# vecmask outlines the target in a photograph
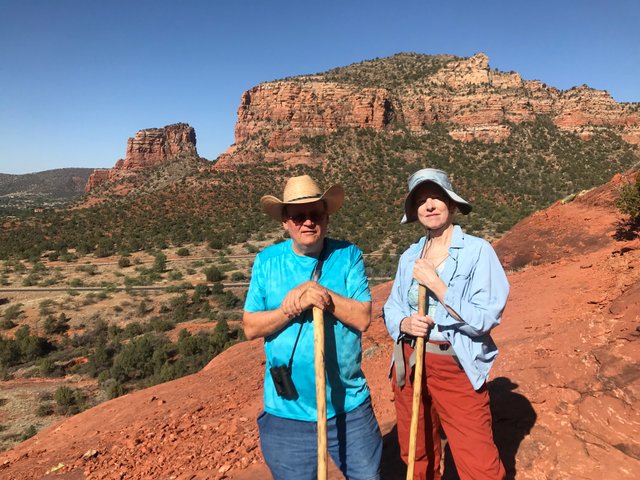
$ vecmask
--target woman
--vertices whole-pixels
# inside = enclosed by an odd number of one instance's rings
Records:
[[[487,375],[498,352],[489,332],[499,324],[509,291],[506,276],[492,247],[484,240],[464,233],[461,228],[453,223],[455,213],[468,214],[472,208],[468,202],[455,193],[445,172],[428,168],[414,173],[408,180],[409,192],[405,200],[403,224],[418,220],[425,229],[425,236],[406,250],[401,257],[391,293],[383,309],[385,324],[395,342],[392,381],[395,398],[398,434],[403,460],[407,463],[413,391],[410,373],[415,364],[413,345],[417,336],[425,337],[424,371],[426,379],[423,386],[414,469],[414,479],[440,479],[441,446],[440,426],[445,433],[461,480],[504,479],[505,471],[493,440],[488,392],[486,386]],[[427,287],[427,311],[424,316],[417,313],[419,283]]]

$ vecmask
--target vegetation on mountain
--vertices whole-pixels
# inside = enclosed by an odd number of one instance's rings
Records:
[[[462,58],[451,55],[426,55],[406,52],[383,58],[377,58],[356,63],[347,66],[335,68],[328,71],[309,76],[293,77],[285,79],[291,81],[303,81],[308,78],[321,81],[352,84],[362,87],[385,88],[393,90],[403,86],[419,83],[435,73],[452,61],[460,60]]]
[[[18,257],[36,259],[47,251],[64,259],[72,248],[79,254],[94,253],[98,256],[160,248],[194,242],[206,242],[215,247],[246,242],[280,227],[260,213],[259,198],[263,195],[277,193],[286,176],[309,173],[325,185],[340,181],[346,188],[348,198],[343,208],[331,221],[332,235],[351,240],[366,252],[386,249],[392,253],[401,251],[419,235],[419,228],[399,225],[408,176],[417,169],[427,166],[448,170],[461,194],[475,206],[471,215],[457,219],[470,231],[492,238],[497,237],[523,217],[568,195],[603,183],[615,173],[626,170],[639,161],[637,152],[616,134],[604,129],[585,142],[573,134],[561,131],[547,118],[539,117],[536,122],[510,125],[513,134],[502,143],[462,142],[451,139],[443,124],[435,124],[422,136],[407,131],[381,132],[370,129],[340,129],[334,134],[303,138],[301,143],[324,161],[320,166],[302,165],[287,168],[278,161],[252,164],[250,179],[242,170],[184,169],[189,175],[162,177],[157,171],[148,175],[150,182],[124,196],[110,198],[92,207],[57,211],[50,209],[27,218],[8,220],[0,236],[0,258]],[[173,165],[174,173],[181,170]]]
[[[86,182],[93,169],[87,168],[63,168],[39,172],[19,175],[9,174],[0,174],[0,207],[5,209],[46,206],[59,206],[72,199],[82,195]]]

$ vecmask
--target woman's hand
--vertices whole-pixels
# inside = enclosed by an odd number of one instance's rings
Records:
[[[400,331],[415,337],[425,337],[434,325],[433,319],[427,315],[419,315],[417,313],[403,319],[400,324]]]
[[[317,307],[323,310],[327,309],[331,304],[331,297],[327,289],[316,282],[312,281],[307,281],[291,290],[285,297],[280,306],[281,310],[289,319],[299,315],[304,311],[313,306]]]
[[[435,265],[429,260],[422,258],[416,260],[413,271],[413,277],[421,284],[428,288],[432,289],[435,284],[440,281],[436,271]]]

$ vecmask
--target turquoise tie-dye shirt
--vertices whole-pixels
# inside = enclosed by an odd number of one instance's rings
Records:
[[[315,386],[314,353],[314,337],[312,316],[310,311],[293,320],[283,329],[265,338],[266,370],[264,384],[264,408],[268,413],[286,418],[309,421],[317,421]],[[344,324],[327,312],[325,316],[325,353],[327,404],[327,418],[353,410],[362,404],[369,396],[369,391],[361,366],[362,353],[360,332]],[[317,262],[316,258],[299,255],[293,251],[292,242],[288,240],[265,249],[257,255],[252,271],[252,275],[244,309],[248,312],[268,311],[278,308],[289,291],[310,278]],[[319,283],[342,296],[364,302],[371,301],[362,254],[359,249],[349,242],[327,239],[325,259]],[[303,326],[293,360],[292,378],[299,395],[297,400],[285,400],[277,395],[270,372],[271,366],[288,365],[296,338],[300,329],[301,321]]]

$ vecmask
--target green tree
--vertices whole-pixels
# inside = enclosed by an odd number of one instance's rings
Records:
[[[217,267],[214,265],[211,266],[206,268],[204,271],[207,281],[212,282],[219,282],[223,280],[224,276],[223,272]]]
[[[158,273],[161,273],[165,271],[167,258],[165,254],[161,252],[160,252],[155,255],[154,259],[153,270]]]
[[[132,380],[140,380],[150,377],[155,373],[160,371],[160,369],[169,356],[170,344],[166,337],[160,335],[146,334],[130,341],[114,358],[113,366],[111,369],[111,376],[119,382],[124,382]]]
[[[628,184],[621,188],[619,197],[616,203],[616,205],[620,211],[636,219],[640,217],[640,174],[638,174],[635,183]]]

